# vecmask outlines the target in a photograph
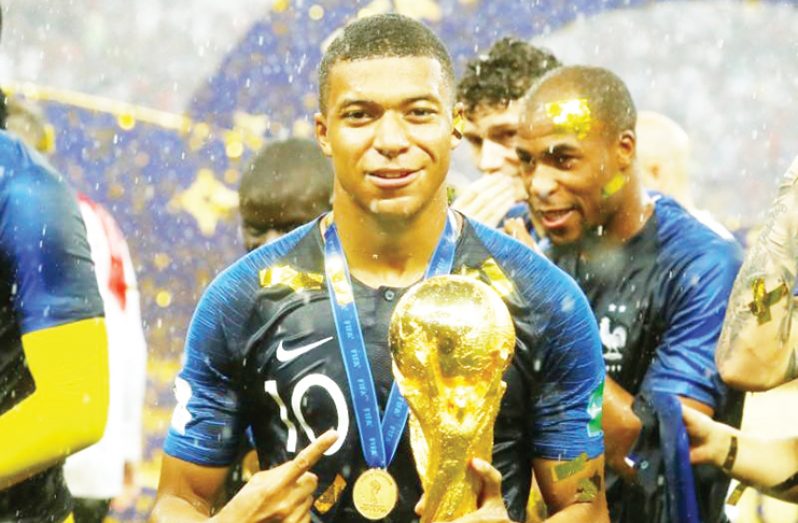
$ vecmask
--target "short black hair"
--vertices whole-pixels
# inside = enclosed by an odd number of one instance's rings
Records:
[[[345,27],[343,31],[330,45],[325,52],[319,66],[319,105],[322,113],[326,113],[330,71],[337,62],[387,57],[428,57],[436,60],[441,64],[447,83],[454,87],[454,68],[448,51],[440,39],[425,25],[411,18],[398,14],[392,13],[370,16],[356,21]]]
[[[245,224],[260,229],[289,230],[310,220],[329,209],[333,183],[333,173],[332,166],[315,141],[297,137],[270,143],[263,147],[244,170],[239,188],[239,207]]]
[[[610,70],[599,67],[576,65],[578,66],[565,66],[551,71],[538,80],[530,89],[526,96],[527,104],[526,110],[535,109],[528,104],[544,93],[548,100],[558,93],[563,93],[563,96],[585,98],[595,119],[605,125],[608,132],[614,135],[630,130],[634,132],[637,119],[637,112],[632,96],[623,80]]]
[[[457,86],[457,100],[465,105],[466,112],[473,112],[479,105],[492,106],[500,105],[505,106],[515,100],[521,99],[533,83],[545,73],[561,66],[561,62],[549,51],[534,46],[525,41],[511,37],[505,37],[494,43],[486,55],[481,55],[469,61],[466,65],[466,70]]]

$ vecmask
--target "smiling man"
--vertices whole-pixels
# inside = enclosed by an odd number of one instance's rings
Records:
[[[358,522],[373,520],[404,523],[415,519],[414,508],[422,493],[406,431],[407,409],[393,382],[387,332],[394,306],[409,286],[427,277],[452,272],[478,278],[500,291],[513,317],[518,340],[514,360],[504,377],[507,387],[495,429],[494,468],[480,461],[472,462],[473,472],[484,487],[480,507],[464,521],[523,521],[533,468],[555,521],[600,522],[607,520],[603,486],[603,438],[600,425],[604,371],[601,362],[597,328],[586,301],[573,282],[545,260],[505,236],[448,210],[445,183],[451,151],[459,142],[451,60],[445,47],[428,28],[402,15],[382,15],[353,22],[328,48],[319,67],[320,112],[316,117],[317,140],[334,165],[333,212],[249,254],[222,273],[204,293],[188,332],[185,366],[176,381],[178,404],[167,440],[154,521],[205,521],[244,428],[251,425],[260,461],[276,467],[259,473],[211,519],[215,521]]]
[[[587,295],[599,324],[607,375],[603,425],[606,436],[608,464],[630,483],[608,476],[608,501],[613,522],[669,522],[666,494],[660,489],[651,493],[633,482],[636,472],[624,460],[644,427],[639,417],[643,394],[656,391],[673,394],[686,404],[731,423],[739,424],[742,405],[741,396],[729,393],[721,383],[713,359],[731,286],[740,264],[740,247],[713,232],[668,197],[649,198],[643,190],[636,165],[635,106],[625,85],[617,76],[603,68],[564,67],[545,75],[528,93],[519,131],[518,152],[532,210],[541,223],[550,242],[545,252],[557,265],[574,278]],[[728,482],[716,472],[705,468],[696,470],[701,522],[724,521],[723,504]]]

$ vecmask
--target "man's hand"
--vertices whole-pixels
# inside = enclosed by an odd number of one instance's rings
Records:
[[[470,218],[474,219],[494,228],[498,226],[502,219],[516,203],[525,199],[526,195],[521,178],[504,175],[496,174],[492,175],[485,175],[466,187],[452,204],[452,208],[456,209]]]
[[[470,466],[481,482],[481,486],[477,511],[452,521],[451,523],[512,523],[509,517],[502,498],[501,485],[502,478],[499,471],[483,460],[475,458],[470,461]],[[421,516],[424,510],[424,498],[423,496],[415,508],[417,514]]]
[[[250,480],[211,521],[215,523],[240,522],[276,523],[310,523],[313,496],[319,479],[308,470],[319,461],[325,451],[334,444],[338,437],[335,431],[330,430],[300,452],[295,459],[275,468],[255,473]]]
[[[691,444],[690,459],[693,464],[711,464],[721,468],[730,449],[731,437],[736,433],[735,429],[714,421],[708,416],[690,407],[683,404],[682,408],[685,427],[690,439]]]

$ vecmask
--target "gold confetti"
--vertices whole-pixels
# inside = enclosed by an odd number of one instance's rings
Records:
[[[325,260],[325,267],[334,290],[336,300],[338,304],[344,306],[354,301],[353,291],[344,271],[344,260],[339,256],[335,256]]]
[[[315,4],[309,8],[308,14],[311,19],[315,21],[321,20],[324,16],[325,12],[323,7],[319,4]]]
[[[324,279],[323,275],[316,273],[308,273],[300,272],[288,265],[276,265],[271,267],[264,269],[259,272],[259,282],[261,287],[266,288],[278,285],[284,285],[289,287],[295,292],[307,290],[321,290]]]
[[[614,195],[624,187],[626,183],[626,177],[621,173],[617,173],[602,189],[602,195],[604,198],[608,198]]]
[[[599,493],[601,485],[601,477],[596,473],[593,477],[581,479],[578,483],[577,490],[577,501],[582,502],[590,502],[596,499]]]
[[[339,474],[337,474],[334,481],[330,485],[316,500],[314,503],[314,507],[319,513],[324,514],[328,512],[337,502],[345,489],[347,484],[343,477]]]
[[[555,481],[561,481],[578,473],[583,470],[588,460],[587,453],[583,453],[576,458],[570,461],[560,464],[554,466],[553,473]]]
[[[573,99],[548,103],[545,106],[546,113],[559,131],[574,134],[581,140],[587,136],[592,126],[592,118],[590,108],[587,99]]]
[[[747,484],[739,483],[737,485],[730,495],[726,503],[731,506],[736,506],[747,488]]]
[[[493,258],[489,258],[478,268],[469,267],[465,265],[461,266],[457,274],[467,277],[482,281],[482,275],[484,275],[487,282],[503,298],[513,293],[515,289],[514,284],[512,283]]]
[[[160,290],[156,295],[156,303],[159,307],[164,308],[168,307],[172,302],[172,294],[165,290]]]
[[[154,255],[153,262],[157,270],[163,270],[167,268],[171,263],[171,257],[165,253],[161,252]]]
[[[272,10],[279,13],[283,12],[289,9],[290,5],[290,0],[273,0],[272,6]]]
[[[130,113],[125,112],[120,114],[117,118],[117,122],[120,128],[124,130],[132,130],[136,124],[136,120],[134,116]]]
[[[772,319],[770,308],[781,300],[785,296],[790,294],[790,288],[784,282],[772,291],[768,292],[766,289],[764,278],[758,277],[752,283],[753,300],[749,305],[749,309],[757,318],[758,324],[764,324]]]

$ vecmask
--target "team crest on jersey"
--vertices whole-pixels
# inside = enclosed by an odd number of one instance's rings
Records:
[[[626,346],[628,338],[628,333],[626,327],[616,321],[611,320],[609,316],[603,316],[599,322],[599,331],[600,337],[603,347],[603,356],[607,370],[613,372],[620,371],[621,363],[623,359],[623,350]],[[612,315],[625,313],[627,309],[625,305],[617,306],[611,303],[607,311]]]

